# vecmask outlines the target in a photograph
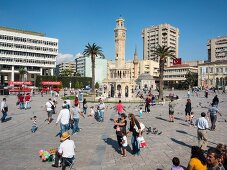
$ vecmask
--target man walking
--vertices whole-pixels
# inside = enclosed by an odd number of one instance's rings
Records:
[[[54,108],[55,108],[54,104],[51,99],[51,97],[48,102],[45,103],[47,104],[45,104],[48,116],[48,124],[50,124],[52,120],[52,115],[54,112]]]
[[[5,122],[7,116],[8,108],[8,107],[6,103],[6,98],[3,98],[3,101],[1,103],[1,111],[3,115],[1,119],[2,124],[4,122]]]
[[[210,130],[213,131],[215,130],[216,125],[215,124],[217,120],[217,114],[218,112],[220,116],[222,116],[217,107],[217,105],[215,105],[214,101],[211,105],[211,106],[208,110],[208,114],[210,115],[211,125],[211,126]]]
[[[66,104],[63,104],[62,109],[59,114],[57,118],[56,125],[57,125],[60,120],[60,123],[61,135],[69,129],[69,124],[70,114],[69,109],[68,109]]]
[[[207,131],[205,131],[209,128],[208,123],[209,122],[205,119],[206,113],[202,112],[201,115],[201,117],[196,120],[195,125],[196,125],[198,129],[197,130],[198,141],[198,145],[201,149],[206,150],[208,139],[207,135]]]

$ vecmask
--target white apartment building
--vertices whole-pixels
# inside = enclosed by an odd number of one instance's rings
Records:
[[[209,62],[213,62],[219,60],[227,60],[227,36],[222,36],[224,37],[220,37],[212,39],[209,40],[207,45],[208,51],[208,60]]]
[[[146,60],[153,60],[158,62],[159,60],[159,58],[152,52],[158,44],[161,45],[165,45],[172,48],[170,49],[175,51],[175,57],[178,58],[179,42],[179,29],[174,27],[169,24],[160,24],[162,25],[148,27],[143,29],[142,31],[143,45],[143,59]],[[167,62],[167,66],[168,66],[172,65],[173,61],[170,59],[168,59]]]
[[[27,70],[26,79],[28,81],[33,81],[36,79],[36,75],[53,75],[53,70],[56,66],[56,57],[58,54],[58,39],[46,37],[43,33],[39,33],[35,32],[2,27],[0,27],[0,70],[1,84],[6,83],[9,81],[18,81],[20,76],[19,75],[19,68],[23,68]]]
[[[60,75],[63,71],[64,70],[68,70],[72,71],[72,77],[76,72],[76,62],[64,62],[66,63],[62,63],[58,65],[59,73]]]
[[[183,64],[181,65],[176,65],[168,67],[165,67],[164,74],[164,79],[163,77],[164,83],[164,85],[169,87],[170,89],[171,85],[173,87],[172,85],[180,83],[185,81],[186,79],[186,74],[190,71],[194,73],[198,73],[198,69],[199,68],[190,66],[187,64]]]
[[[92,77],[92,67],[91,58],[88,56],[80,55],[82,56],[79,56],[75,59],[76,63],[76,72],[80,74],[82,78],[83,77]],[[102,57],[96,57],[95,62],[95,82],[98,82],[100,85],[104,79],[107,78],[107,59],[106,59]]]

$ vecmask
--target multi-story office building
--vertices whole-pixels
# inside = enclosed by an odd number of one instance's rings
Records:
[[[222,36],[224,37],[220,37],[212,39],[209,40],[207,45],[208,51],[208,61],[213,62],[219,60],[227,60],[227,36]]]
[[[33,81],[36,79],[36,75],[53,75],[53,70],[56,65],[56,57],[58,54],[58,39],[46,37],[43,33],[40,33],[29,31],[13,29],[12,28],[0,27],[0,71],[1,83],[7,83],[8,81],[12,81],[19,80],[20,75],[19,74],[19,68],[23,68],[27,71],[26,75],[27,79],[25,80]]]
[[[159,59],[153,52],[153,51],[158,44],[161,45],[165,45],[172,48],[170,49],[176,52],[174,54],[176,58],[178,58],[179,40],[179,29],[174,27],[169,24],[160,24],[162,25],[147,27],[149,28],[144,28],[142,32],[143,44],[143,59],[145,60],[149,59],[150,60],[159,61]],[[168,59],[167,62],[167,66],[173,65],[171,64],[174,62],[170,59]]]
[[[79,56],[75,59],[76,63],[76,72],[80,74],[82,78],[83,77],[92,77],[92,68],[91,57],[86,56],[82,55],[80,56]],[[97,82],[101,84],[103,80],[107,77],[107,59],[106,59],[102,57],[96,57],[95,62],[95,82]]]
[[[58,65],[59,73],[60,74],[61,74],[65,71],[63,70],[70,70],[72,74],[72,76],[75,75],[76,71],[76,62],[64,62],[66,63],[62,63]]]

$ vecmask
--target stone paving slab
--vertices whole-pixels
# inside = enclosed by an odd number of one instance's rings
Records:
[[[170,169],[172,164],[171,160],[175,156],[179,157],[182,165],[186,167],[190,158],[190,147],[197,144],[197,130],[185,121],[184,112],[186,100],[186,91],[174,91],[181,98],[177,102],[176,111],[175,115],[176,119],[174,123],[168,122],[168,102],[163,106],[152,106],[150,114],[144,113],[142,118],[137,118],[147,126],[156,127],[163,134],[157,135],[144,133],[144,137],[148,144],[148,147],[141,150],[141,156],[134,156],[130,154],[131,150],[128,146],[127,158],[122,158],[117,150],[117,144],[113,122],[109,119],[114,117],[116,113],[114,109],[115,104],[107,103],[108,108],[105,113],[105,122],[101,123],[97,122],[92,118],[80,118],[80,125],[82,131],[71,137],[75,141],[76,149],[76,162],[73,169],[82,170],[102,170],[129,169],[136,170]],[[19,110],[15,104],[17,99],[15,95],[11,95],[6,97],[9,107],[9,115],[13,119],[5,123],[0,123],[0,169],[3,170],[35,170],[57,169],[51,167],[51,162],[42,162],[38,155],[39,149],[47,149],[59,146],[59,137],[54,136],[59,132],[59,126],[54,125],[58,114],[53,115],[54,122],[48,125],[46,121],[47,115],[45,111],[44,106],[49,96],[40,97],[36,96],[32,98],[32,110]],[[227,123],[223,120],[227,119],[227,95],[219,95],[220,103],[219,107],[224,117],[218,117],[217,127],[217,131],[208,131],[209,146],[215,146],[219,143],[227,143]],[[208,99],[203,97],[203,92],[201,92],[199,97],[191,96],[193,110],[197,119],[202,111],[207,112],[207,108],[215,94],[211,94]],[[125,103],[127,113],[133,113],[138,115],[140,103]],[[35,115],[38,117],[38,121],[39,128],[35,134],[30,132],[32,122],[30,118]],[[60,100],[57,109],[57,113],[59,113],[60,107],[64,101]],[[128,142],[130,147],[130,136],[128,136]],[[93,103],[88,103],[89,106],[96,105]],[[0,96],[1,101],[4,96]],[[201,107],[199,104],[201,101]]]

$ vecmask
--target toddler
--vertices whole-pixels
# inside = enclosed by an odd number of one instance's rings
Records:
[[[37,124],[36,122],[37,118],[35,115],[33,118],[30,119],[34,121],[33,122],[31,130],[32,133],[36,133],[34,132],[38,129]]]
[[[127,137],[125,131],[122,131],[122,136],[123,134],[121,145],[122,143],[122,156],[124,157],[128,156],[126,154],[126,149],[128,144],[127,139]]]
[[[171,170],[185,170],[180,166],[180,162],[179,158],[175,157],[172,159],[173,167],[172,165]]]
[[[90,113],[88,114],[88,118],[89,116],[93,117],[95,113],[94,108],[94,106],[91,106],[90,109]]]
[[[190,125],[194,126],[195,125],[194,118],[194,112],[191,112],[190,117]]]
[[[142,107],[140,107],[139,116],[142,117],[143,111],[142,112]]]

